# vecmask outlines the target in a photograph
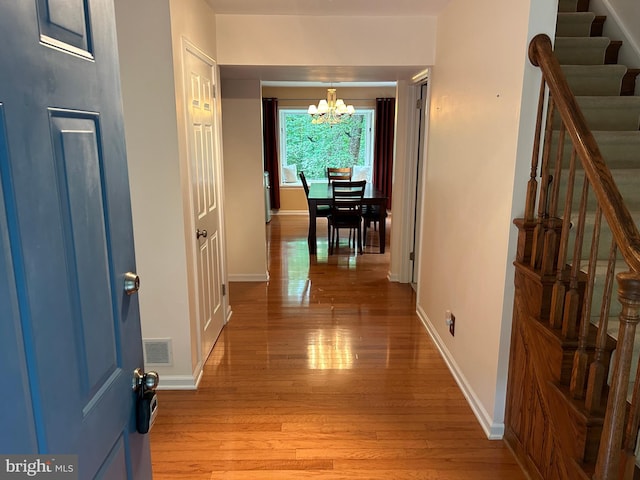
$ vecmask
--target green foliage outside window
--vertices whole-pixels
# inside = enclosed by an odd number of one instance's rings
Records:
[[[316,180],[326,178],[326,167],[352,167],[358,165],[365,165],[365,157],[366,147],[365,143],[366,125],[365,116],[356,114],[340,123],[331,126],[324,124],[312,124],[311,119],[308,114],[287,113],[285,117],[286,141],[284,148],[286,155],[285,165],[296,165],[298,172],[304,171],[306,178]]]

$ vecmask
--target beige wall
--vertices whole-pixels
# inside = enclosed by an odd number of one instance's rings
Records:
[[[429,328],[488,435],[494,437],[503,435],[504,402],[513,296],[513,269],[515,234],[511,219],[521,212],[525,197],[517,190],[529,179],[526,173],[531,153],[522,145],[531,143],[534,128],[530,114],[537,100],[535,89],[531,93],[529,77],[536,77],[535,71],[528,66],[526,53],[529,37],[554,24],[555,0],[516,2],[509,0],[453,0],[438,18],[437,60],[431,74],[431,96],[422,233],[420,276],[417,304],[419,313]],[[456,317],[455,337],[450,336],[445,321],[445,310],[451,310]],[[535,20],[530,24],[530,7]]]
[[[227,234],[231,240],[228,245],[229,279],[233,281],[264,281],[268,279],[263,176],[262,117],[261,87],[259,80],[236,80],[222,82],[222,97],[225,181],[225,201]]]
[[[172,339],[173,365],[155,368],[160,373],[164,386],[171,385],[180,388],[193,387],[197,375],[198,355],[196,328],[189,260],[190,239],[185,238],[185,223],[188,219],[184,201],[184,173],[182,163],[186,154],[184,139],[184,119],[182,107],[182,85],[180,65],[180,39],[183,34],[214,55],[215,49],[214,15],[203,0],[115,0],[127,147],[132,203],[137,269],[141,277],[140,304],[143,339]]]
[[[411,17],[330,17],[283,15],[254,16],[250,15],[216,15],[216,26],[218,41],[218,59],[221,65],[287,65],[300,66],[319,65],[328,66],[413,65],[429,65],[434,63],[436,17],[419,16]]]

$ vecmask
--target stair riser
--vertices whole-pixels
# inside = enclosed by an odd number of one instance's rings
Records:
[[[624,169],[632,169],[640,166],[640,132],[592,132],[601,153],[608,166],[611,170]],[[563,152],[564,166],[568,165],[572,149],[572,141],[565,136],[565,146]],[[559,134],[554,133],[550,151],[551,157],[551,163],[553,166],[557,150]],[[578,169],[581,169],[580,162],[577,162]]]
[[[599,95],[597,96],[614,95],[619,95],[621,91],[622,80],[627,71],[626,67],[618,65],[602,65],[597,67],[591,67],[567,65],[561,66],[571,89],[575,95],[580,96]]]
[[[627,170],[613,170],[612,173],[613,178],[626,204],[630,211],[636,211],[640,210],[640,190],[638,187],[638,182],[640,178],[640,169],[631,173]],[[584,178],[584,172],[578,170],[575,175],[576,181],[576,187],[574,187],[574,193],[572,207],[572,211],[577,214],[580,206],[579,202]],[[592,194],[588,196],[587,207],[587,211],[595,212],[596,204],[595,196]],[[559,198],[564,200],[566,193],[566,186],[561,184]]]
[[[627,131],[625,130],[637,131],[640,126],[640,97],[626,97],[578,96],[576,100],[587,122],[588,127],[594,131]],[[554,119],[554,129],[560,129],[561,120],[557,114]]]
[[[591,35],[591,30],[593,22],[595,18],[595,14],[591,12],[575,12],[571,13],[559,13],[556,28],[556,36],[561,37],[587,37]]]
[[[583,37],[579,38],[571,37],[557,37],[554,46],[554,53],[559,62],[564,65],[603,65],[605,62],[605,58],[610,42],[608,38],[604,37]]]
[[[601,225],[598,244],[597,259],[602,260],[607,260],[609,255],[611,245],[613,238],[612,232],[604,219]],[[594,217],[593,213],[588,213],[585,218],[584,239],[582,252],[581,265],[586,265],[590,254],[590,246],[592,241],[594,228]],[[568,244],[568,253],[573,257],[573,252],[575,235],[575,231],[577,227],[578,217],[577,212],[574,212],[571,217],[572,225],[573,223],[572,232]],[[635,224],[640,227],[640,212],[636,212],[633,216]],[[622,261],[618,253],[619,261]]]
[[[577,12],[575,11],[583,12],[589,10],[589,0],[559,0],[558,7],[558,12]]]

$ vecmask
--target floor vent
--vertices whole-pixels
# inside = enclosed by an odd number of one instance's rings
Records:
[[[167,338],[165,339],[144,339],[143,341],[145,365],[172,365],[171,346],[171,339]]]

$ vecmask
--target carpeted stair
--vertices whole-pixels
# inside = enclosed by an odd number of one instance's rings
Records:
[[[582,111],[634,219],[640,226],[640,97],[633,96],[636,78],[640,70],[617,64],[617,56],[621,43],[601,36],[605,18],[588,11],[588,0],[560,0],[554,50]],[[608,229],[603,229],[599,249],[602,266],[598,266],[592,311],[592,322],[597,324],[602,297],[606,262],[612,235]],[[613,338],[617,336],[619,305],[615,300],[610,313],[608,332]],[[640,330],[637,335],[631,379],[635,378],[638,358],[640,354]],[[594,221],[592,212],[587,219],[585,238],[590,239]],[[576,189],[581,188],[583,175],[580,170],[576,176]],[[626,270],[624,263],[619,260],[616,270]],[[566,159],[570,153],[571,148],[567,142],[565,146]],[[582,252],[585,259],[590,252]],[[557,133],[554,142],[557,146],[558,138]],[[618,298],[614,291],[613,298]]]

